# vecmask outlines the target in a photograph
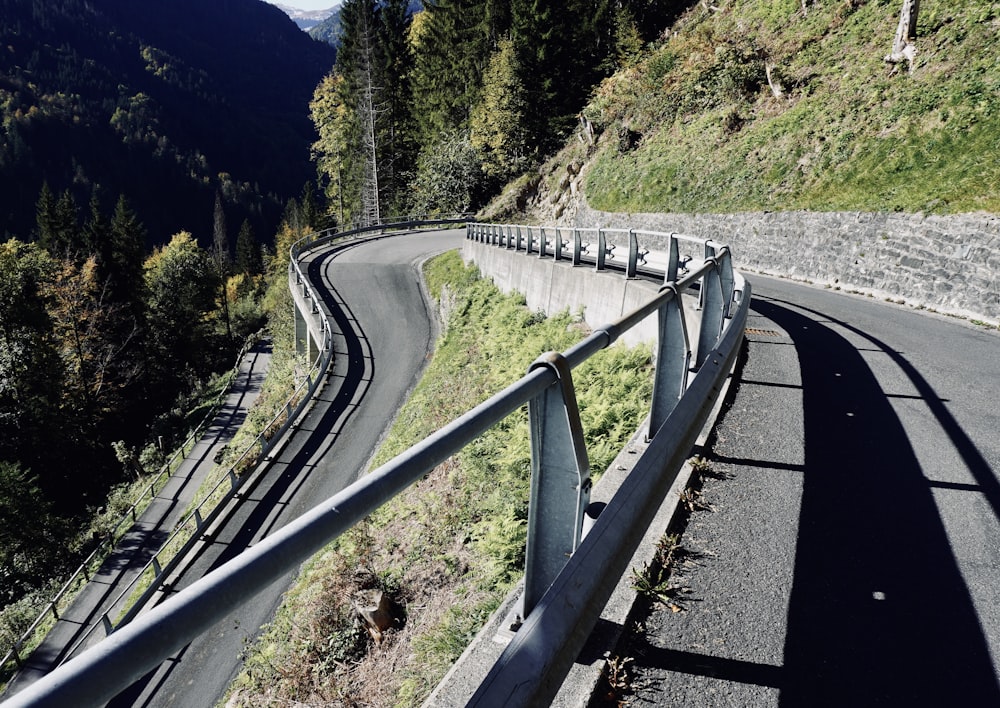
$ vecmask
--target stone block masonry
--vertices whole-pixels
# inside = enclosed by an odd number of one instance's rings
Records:
[[[560,225],[582,227],[632,228],[681,233],[702,238],[710,238],[731,245],[736,268],[830,286],[949,314],[1000,324],[1000,217],[990,214],[937,215],[853,212],[757,212],[726,214],[613,214],[580,207],[563,215]]]

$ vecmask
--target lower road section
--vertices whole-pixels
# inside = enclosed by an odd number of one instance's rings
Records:
[[[353,243],[315,253],[308,262],[309,274],[334,317],[337,346],[331,376],[288,444],[271,464],[262,482],[250,493],[225,528],[200,555],[173,588],[179,590],[348,485],[365,472],[370,458],[431,354],[435,339],[435,317],[422,290],[419,264],[429,255],[462,246],[465,230],[444,232],[418,232]],[[273,615],[294,574],[290,574],[249,603],[236,608],[218,624],[120,695],[111,706],[173,706],[187,708],[216,705],[241,667],[241,653]]]
[[[134,582],[168,537],[177,523],[184,517],[200,485],[215,465],[214,458],[233,438],[260,392],[270,362],[271,342],[265,341],[255,345],[238,364],[235,378],[210,425],[95,574],[91,578],[8,685],[2,697],[10,697],[47,674],[66,661],[103,639],[106,635],[105,616],[111,624],[116,623],[131,595]]]
[[[636,618],[643,628],[618,650],[627,671],[617,677],[630,705],[739,706],[1000,705],[1000,416],[996,404],[1000,382],[1000,338],[995,331],[854,296],[754,276],[753,301],[742,376],[728,412],[717,427],[708,457],[711,466],[675,553],[670,604],[658,603]]]

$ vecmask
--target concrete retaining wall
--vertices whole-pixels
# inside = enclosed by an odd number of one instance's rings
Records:
[[[944,215],[847,212],[822,213],[810,212],[749,213],[712,215],[690,214],[609,214],[580,206],[573,215],[566,215],[559,221],[566,226],[650,229],[713,239],[731,245],[735,266],[745,272],[758,272],[838,287],[937,311],[996,323],[1000,322],[1000,217],[988,214]]]
[[[473,241],[467,239],[463,248],[463,260],[476,263],[484,276],[491,278],[500,290],[507,293],[514,291],[524,294],[529,309],[540,310],[550,315],[566,310],[574,313],[582,310],[585,322],[593,329],[609,323],[638,307],[657,294],[658,290],[654,284],[644,281],[626,279],[621,273],[603,271],[598,273],[592,267],[582,266],[575,267],[566,262],[556,262],[550,257],[544,258]],[[631,346],[644,342],[654,342],[657,336],[658,320],[655,314],[648,317],[621,337],[621,341]],[[698,319],[692,307],[685,306],[689,329],[697,333]]]

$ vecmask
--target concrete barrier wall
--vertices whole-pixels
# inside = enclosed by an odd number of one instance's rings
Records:
[[[500,290],[506,293],[518,292],[525,296],[528,308],[551,315],[566,310],[575,313],[582,310],[584,321],[593,329],[616,320],[646,302],[659,291],[656,285],[646,281],[626,279],[622,273],[604,271],[598,272],[591,266],[573,266],[565,261],[557,262],[551,257],[544,258],[473,241],[467,239],[462,250],[465,262],[474,262],[485,277],[491,278]],[[658,318],[654,313],[623,335],[620,340],[631,346],[646,342],[654,342],[657,336]],[[685,296],[685,313],[692,340],[695,341],[701,313],[695,311],[696,299]]]
[[[580,227],[631,228],[680,233],[730,244],[736,267],[745,272],[758,272],[842,288],[937,311],[996,323],[1000,322],[1000,218],[990,214],[939,215],[850,212],[794,212],[718,214],[611,214],[582,207],[560,219],[560,225]]]

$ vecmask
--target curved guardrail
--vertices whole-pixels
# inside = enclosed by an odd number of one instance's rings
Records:
[[[733,268],[728,247],[709,241],[697,241],[705,246],[705,259],[682,278],[669,280],[649,302],[598,330],[564,353],[551,352],[540,357],[524,377],[167,600],[11,699],[10,705],[102,704],[213,624],[218,616],[267,587],[515,410],[528,404],[532,447],[532,486],[523,623],[472,701],[480,705],[545,703],[555,693],[634,549],[706,419],[739,350],[749,304],[749,286]],[[605,508],[585,538],[581,530],[589,493],[589,472],[572,382],[571,370],[654,312],[659,314],[661,329],[652,406],[656,432],[637,469]],[[703,311],[694,366],[684,346],[670,346],[679,325],[687,342],[681,293],[698,288]],[[469,224],[466,235],[477,239],[491,227]],[[309,244],[292,250],[294,269]],[[672,245],[683,236],[660,234]],[[576,495],[565,495],[566,482],[577,488]]]

